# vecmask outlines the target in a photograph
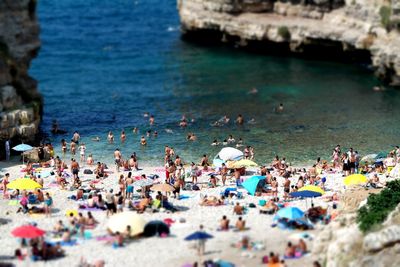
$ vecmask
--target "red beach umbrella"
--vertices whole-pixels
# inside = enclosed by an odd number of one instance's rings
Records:
[[[21,238],[34,238],[42,236],[45,234],[45,231],[38,228],[34,226],[30,225],[25,225],[16,228],[11,232],[13,236]]]

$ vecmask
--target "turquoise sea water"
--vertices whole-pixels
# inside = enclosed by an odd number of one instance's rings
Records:
[[[49,133],[52,119],[58,119],[61,128],[69,130],[68,135],[48,136],[59,152],[61,138],[70,139],[74,130],[79,130],[87,146],[87,152],[94,154],[96,160],[112,161],[111,153],[118,146],[126,157],[135,150],[142,161],[161,165],[164,145],[171,145],[186,161],[199,159],[204,152],[213,156],[220,148],[209,146],[214,138],[221,140],[231,134],[236,138],[242,137],[245,143],[255,147],[256,159],[259,163],[270,161],[275,154],[284,156],[294,164],[313,161],[317,156],[329,156],[332,147],[339,143],[346,147],[352,146],[362,154],[389,149],[399,143],[400,91],[389,89],[384,92],[373,92],[371,88],[379,83],[366,68],[354,65],[251,54],[237,49],[224,47],[206,47],[180,40],[179,21],[175,1],[137,0],[100,1],[88,0],[40,0],[38,7],[38,14],[41,25],[42,48],[38,58],[33,61],[30,72],[39,82],[39,87],[45,98],[44,118],[41,129]],[[210,127],[211,123],[226,114],[233,120],[240,112],[247,120],[254,118],[256,123],[238,127],[232,124],[222,127]],[[150,139],[148,146],[144,148],[139,145],[140,135],[150,128],[147,119],[142,116],[145,111],[155,115],[156,123],[151,129],[159,131],[159,137]],[[196,121],[185,130],[178,128],[178,122],[183,113]],[[117,140],[112,146],[105,141],[108,130],[113,130]],[[194,132],[198,137],[198,142],[188,143],[185,139],[187,132]],[[117,137],[123,128],[127,133],[126,144],[120,144]],[[275,114],[272,109],[282,102],[285,108],[284,114]],[[253,86],[260,92],[256,95],[246,94]],[[131,131],[134,126],[139,127],[141,134],[135,135]],[[89,140],[95,136],[100,136],[103,140],[97,143]],[[174,130],[172,134],[165,132],[166,128]]]

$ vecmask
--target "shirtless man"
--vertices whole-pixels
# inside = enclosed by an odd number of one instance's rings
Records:
[[[72,140],[74,143],[78,144],[80,140],[80,136],[78,132],[76,130],[73,135]]]
[[[237,229],[237,230],[241,231],[245,230],[245,221],[241,218],[243,217],[239,217],[237,223],[236,221],[236,225],[235,225]]]
[[[229,229],[229,221],[225,215],[224,215],[221,220],[220,223],[220,229],[224,231],[230,230]]]
[[[133,175],[131,174],[133,173],[129,172],[127,178],[125,179],[126,187],[126,197],[127,199],[131,199],[133,192],[134,189],[132,184],[133,184],[134,181],[133,180],[131,176]]]
[[[236,123],[240,125],[243,125],[244,123],[244,119],[242,115],[240,114],[239,114],[236,120]]]
[[[74,182],[77,178],[78,180],[79,166],[78,162],[74,161],[76,160],[72,158],[71,161],[71,171],[73,175],[74,179]]]
[[[284,185],[284,197],[285,201],[289,196],[290,190],[290,183],[291,183],[287,176],[286,175],[284,182],[283,187]]]
[[[121,164],[122,157],[121,153],[118,148],[117,148],[114,153],[114,155],[116,167],[117,172],[119,172]]]

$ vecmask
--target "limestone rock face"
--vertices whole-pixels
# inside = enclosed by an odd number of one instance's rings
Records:
[[[350,214],[342,210],[342,214],[329,224],[316,238],[315,243],[319,245],[313,247],[313,252],[314,256],[318,257],[320,262],[326,262],[326,267],[352,266],[350,267],[364,266],[371,267],[375,266],[390,267],[400,266],[400,257],[398,256],[400,252],[400,227],[399,223],[400,217],[400,204],[389,216],[382,225],[381,229],[365,235],[360,232],[356,223],[356,214],[353,210],[349,210]]]
[[[39,26],[36,16],[36,0],[2,0],[0,3],[0,127],[0,152],[3,152],[4,148],[3,141],[9,138],[13,139],[17,142],[26,141],[32,141],[38,131],[40,121],[42,105],[42,99],[37,89],[37,82],[28,75],[28,69],[31,61],[37,54],[40,47],[39,32]]]
[[[233,36],[243,40],[269,41],[279,43],[289,43],[289,48],[294,52],[302,52],[304,48],[311,44],[320,46],[336,44],[342,47],[343,51],[355,51],[362,50],[370,53],[371,60],[378,76],[384,80],[394,85],[400,85],[400,31],[394,26],[396,21],[400,21],[400,7],[398,1],[372,0],[289,0],[282,1],[270,0],[178,0],[178,6],[183,33],[195,32],[201,30],[208,30],[219,31],[225,36]],[[388,15],[383,14],[380,9],[390,10]],[[385,25],[385,16],[388,16],[387,20],[389,25]],[[396,27],[400,27],[399,22]]]

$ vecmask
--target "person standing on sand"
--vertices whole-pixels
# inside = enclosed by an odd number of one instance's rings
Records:
[[[127,199],[131,199],[131,198],[133,194],[134,188],[132,184],[133,184],[132,174],[133,173],[129,172],[127,178],[125,179],[126,187],[126,197]]]
[[[73,157],[71,160],[71,171],[73,175],[74,181],[78,179],[79,169],[79,165]]]
[[[83,143],[79,146],[80,156],[80,162],[84,164],[85,162],[85,153],[86,147],[84,143]]]
[[[6,198],[7,192],[7,186],[9,182],[9,173],[6,173],[2,181],[3,194],[4,198]]]
[[[114,155],[116,167],[117,172],[119,172],[121,164],[122,157],[121,153],[118,148],[117,148],[114,153]]]
[[[203,256],[205,252],[205,244],[206,240],[204,239],[199,239],[198,244],[198,254],[199,256]],[[203,225],[199,225],[201,226],[199,227],[201,232],[203,232]]]
[[[10,139],[6,140],[5,144],[6,160],[7,161],[11,160],[10,159],[10,140],[8,140]]]
[[[50,217],[51,215],[51,209],[53,204],[53,200],[49,193],[47,192],[46,191],[44,203],[44,208],[46,216],[46,217]]]
[[[110,189],[108,193],[106,194],[105,199],[107,209],[107,213],[106,216],[109,217],[109,215],[113,215],[116,212],[115,199],[113,192],[113,189]]]
[[[222,178],[222,181],[224,187],[225,185],[228,172],[228,169],[225,163],[222,163],[221,170],[220,169],[220,174]]]

